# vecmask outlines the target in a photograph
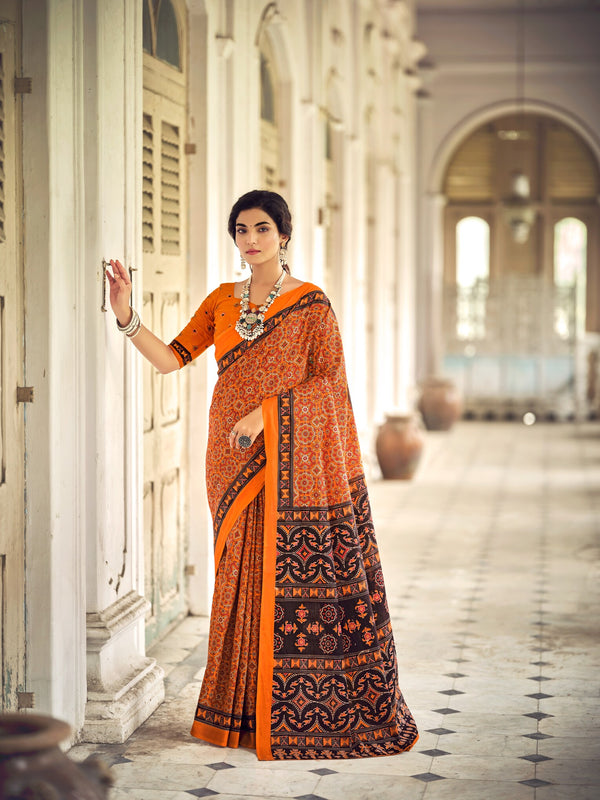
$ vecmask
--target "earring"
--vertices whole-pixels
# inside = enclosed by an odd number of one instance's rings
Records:
[[[244,258],[243,254],[240,253],[240,265],[242,270],[245,270],[248,265]]]
[[[281,268],[287,271],[288,266],[287,261],[287,246],[280,245],[279,254],[279,263]]]

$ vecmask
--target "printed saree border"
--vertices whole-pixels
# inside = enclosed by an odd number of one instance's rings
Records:
[[[263,569],[261,597],[256,713],[256,752],[259,760],[273,760],[271,748],[271,713],[274,655],[273,648],[274,628],[277,525],[278,519],[278,411],[279,399],[277,395],[264,400],[262,406],[264,428],[265,448],[267,459],[265,470],[265,502],[263,544]]]
[[[246,484],[236,497],[230,506],[219,528],[219,532],[214,547],[214,555],[215,569],[217,569],[224,551],[227,539],[234,523],[246,506],[250,504],[259,493],[265,484],[265,472],[263,467]]]
[[[255,749],[256,741],[255,733],[222,730],[200,721],[195,720],[190,731],[191,735],[201,740],[220,747],[229,747],[233,748],[244,747]]]
[[[254,454],[250,460],[246,462],[229,485],[216,510],[213,523],[214,533],[215,564],[217,565],[222,552],[224,539],[223,529],[224,525],[228,535],[232,522],[241,512],[256,496],[264,484],[264,473],[261,480],[259,477],[266,463],[265,449],[263,445]]]
[[[292,311],[304,308],[315,303],[320,303],[329,307],[329,301],[323,291],[318,289],[311,289],[295,300],[291,297],[292,303],[265,320],[265,329],[263,335],[252,341],[242,340],[238,333],[232,327],[229,333],[223,335],[223,341],[219,341],[219,347],[223,344],[227,348],[227,338],[232,340],[231,347],[221,356],[217,357],[218,374],[219,378],[225,371],[251,348],[257,344],[264,341],[268,336]],[[283,295],[285,297],[295,292],[290,292]]]

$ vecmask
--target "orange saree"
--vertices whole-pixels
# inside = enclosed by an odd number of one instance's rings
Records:
[[[266,314],[265,333],[252,342],[242,341],[233,328],[240,309],[231,284],[224,284],[207,298],[184,330],[171,344],[182,367],[214,342],[219,376],[211,404],[207,458],[207,490],[214,523],[216,576],[210,629],[208,660],[192,730],[194,736],[219,745],[256,747],[258,759],[348,758],[392,754],[409,749],[418,738],[416,726],[398,686],[396,656],[383,579],[346,380],[341,340],[334,313],[324,293],[311,283],[279,296]],[[230,449],[227,436],[236,422],[261,404],[265,431],[247,451]]]

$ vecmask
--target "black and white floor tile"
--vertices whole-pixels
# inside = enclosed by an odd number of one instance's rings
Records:
[[[425,458],[417,477],[411,482],[371,482],[370,490],[396,638],[401,687],[420,727],[420,739],[411,752],[394,757],[338,762],[257,762],[253,752],[211,747],[188,737],[206,655],[207,619],[189,618],[152,651],[167,673],[166,703],[125,743],[120,745],[79,745],[70,752],[76,760],[97,752],[111,767],[115,780],[111,800],[191,800],[198,797],[231,800],[495,800],[595,800],[600,796],[600,639],[598,632],[600,597],[600,425],[551,425],[527,427],[518,424],[462,423],[449,433],[429,434]]]

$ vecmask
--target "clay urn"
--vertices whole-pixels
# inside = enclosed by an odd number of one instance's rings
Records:
[[[462,413],[462,399],[455,385],[451,380],[440,378],[430,378],[421,383],[421,392],[418,404],[418,409],[422,416],[426,429],[434,431],[442,431],[449,430],[460,417]]]
[[[416,470],[422,454],[425,438],[419,414],[399,415],[388,415],[384,423],[378,430],[375,446],[378,459],[383,478],[387,480],[408,480],[412,478]]]
[[[70,736],[70,725],[48,716],[19,713],[0,714],[0,798],[6,800],[103,800],[107,798],[112,779],[106,766],[96,758],[90,757],[80,764],[70,760],[58,744]]]

